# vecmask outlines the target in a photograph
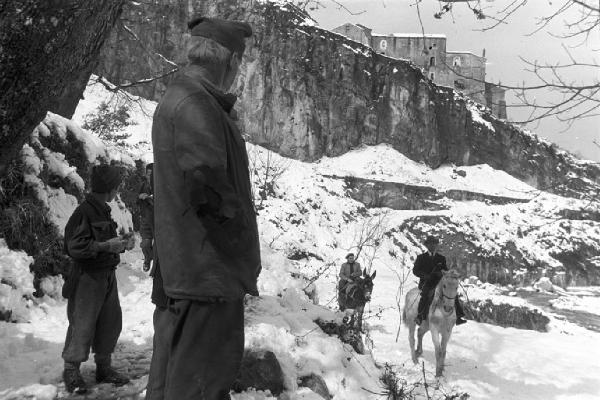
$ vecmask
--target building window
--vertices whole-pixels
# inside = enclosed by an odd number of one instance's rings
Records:
[[[463,79],[458,79],[454,81],[454,85],[456,89],[465,89],[465,84]]]
[[[435,78],[435,77],[434,73],[430,73],[430,80],[432,80],[432,82]]]
[[[459,57],[454,57],[453,62],[453,66],[456,67],[461,67],[461,58]]]
[[[430,57],[429,64],[430,67],[434,67],[436,64],[436,62],[435,57]]]

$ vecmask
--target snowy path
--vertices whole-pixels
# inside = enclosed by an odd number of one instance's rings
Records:
[[[455,329],[448,350],[446,376],[440,382],[445,390],[469,393],[474,400],[501,399],[526,400],[591,400],[600,398],[599,350],[600,334],[563,322],[555,322],[552,332],[542,333],[471,322]],[[62,364],[60,356],[66,329],[65,304],[48,301],[48,305],[37,310],[32,324],[0,324],[0,343],[6,351],[0,352],[0,399],[4,390],[39,383],[50,383],[60,387]],[[124,325],[115,361],[116,366],[134,377],[134,384],[117,390],[111,387],[102,388],[95,395],[108,394],[135,399],[145,386],[151,354],[152,325],[151,320],[153,307],[149,300],[151,282],[140,270],[139,260],[130,266],[119,267],[119,285],[124,317]],[[377,312],[382,306],[381,317],[369,319],[374,357],[381,364],[387,362],[396,366],[402,375],[410,382],[422,381],[421,365],[413,365],[408,351],[407,330],[403,326],[397,344],[395,338],[399,320],[395,304],[397,279],[391,270],[379,269],[375,284],[374,298],[370,306],[371,312]],[[435,361],[429,333],[424,340],[424,360],[428,383],[436,383],[433,374]],[[91,378],[94,366],[89,360],[83,367],[84,375]],[[322,290],[332,283],[324,282],[320,293],[329,293]],[[139,256],[135,252],[127,256],[132,260]],[[365,398],[372,398],[365,392]]]
[[[465,325],[455,327],[448,349],[446,375],[443,381],[444,385],[469,393],[474,400],[494,399],[531,400],[593,400],[600,399],[600,347],[600,334],[566,323],[562,332],[557,328],[547,333],[498,327],[471,321]],[[373,352],[377,361],[398,365],[414,381],[422,380],[421,366],[413,366],[408,346],[407,330],[403,325],[398,343],[394,341],[398,325],[398,312],[394,309],[387,309],[380,320],[371,321],[374,346]],[[393,307],[398,280],[390,270],[382,269],[378,271],[371,309],[375,310],[376,306]],[[435,358],[429,332],[424,339],[424,359],[428,380],[434,381]]]

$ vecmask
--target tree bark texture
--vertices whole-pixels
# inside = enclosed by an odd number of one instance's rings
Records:
[[[125,0],[10,0],[0,2],[0,175],[4,173],[7,165],[18,153],[31,132],[49,111],[71,118],[90,76],[97,63],[97,58],[103,44],[120,14]]]

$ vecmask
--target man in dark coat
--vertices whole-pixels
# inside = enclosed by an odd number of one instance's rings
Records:
[[[149,271],[153,257],[154,223],[154,210],[153,187],[153,164],[151,163],[146,165],[145,172],[145,179],[140,188],[138,198],[138,202],[140,209],[140,232],[142,240],[140,244],[144,257],[143,271]]]
[[[415,261],[413,269],[413,274],[420,278],[418,287],[421,291],[421,295],[418,307],[418,315],[415,320],[418,325],[427,318],[429,308],[435,288],[442,277],[442,271],[447,271],[446,258],[437,252],[439,245],[439,240],[433,236],[428,236],[425,241],[424,244],[428,251],[419,255]],[[464,312],[457,295],[455,301],[456,313],[457,315],[456,326],[467,322],[464,318]]]
[[[154,157],[154,184],[155,218],[155,254],[157,261],[154,276],[155,283],[162,281],[164,296],[153,296],[157,305],[154,317],[154,348],[146,399],[184,400],[191,399],[218,400],[229,399],[229,392],[238,372],[244,348],[244,312],[243,299],[246,294],[258,295],[257,278],[261,268],[259,239],[251,189],[245,143],[234,121],[235,96],[227,93],[235,78],[245,49],[245,39],[253,33],[247,23],[200,17],[191,21],[188,26],[191,30],[188,57],[190,64],[170,85],[155,111],[152,130]]]
[[[129,239],[117,235],[116,224],[111,217],[111,210],[107,203],[114,199],[122,178],[118,168],[104,165],[93,167],[91,179],[91,192],[72,214],[65,228],[64,242],[66,252],[73,260],[71,272],[63,288],[63,296],[68,298],[67,311],[69,325],[62,355],[65,363],[63,377],[68,392],[84,393],[88,389],[79,371],[80,363],[86,361],[91,347],[95,354],[96,370],[96,381],[124,385],[129,379],[111,368],[111,357],[121,331],[122,319],[116,281],[115,270],[120,261],[119,253],[133,247],[133,242]]]
[[[346,263],[342,264],[339,275],[338,292],[338,302],[340,311],[344,311],[346,308],[347,289],[349,284],[362,275],[361,265],[355,261],[355,256],[352,252],[346,255]]]

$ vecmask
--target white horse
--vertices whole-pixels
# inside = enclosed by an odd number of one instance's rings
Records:
[[[418,329],[417,336],[418,341],[416,349],[414,336],[416,325],[415,319],[418,313],[418,305],[420,298],[420,291],[417,287],[412,289],[406,294],[402,318],[409,330],[409,341],[412,359],[415,364],[418,362],[418,357],[422,355],[422,339],[426,332],[430,330],[435,351],[436,361],[436,377],[442,376],[444,367],[447,345],[451,336],[451,333],[456,321],[455,299],[456,299],[459,281],[459,273],[455,270],[442,271],[443,275],[435,290],[434,296],[428,311],[428,319],[422,321]]]

